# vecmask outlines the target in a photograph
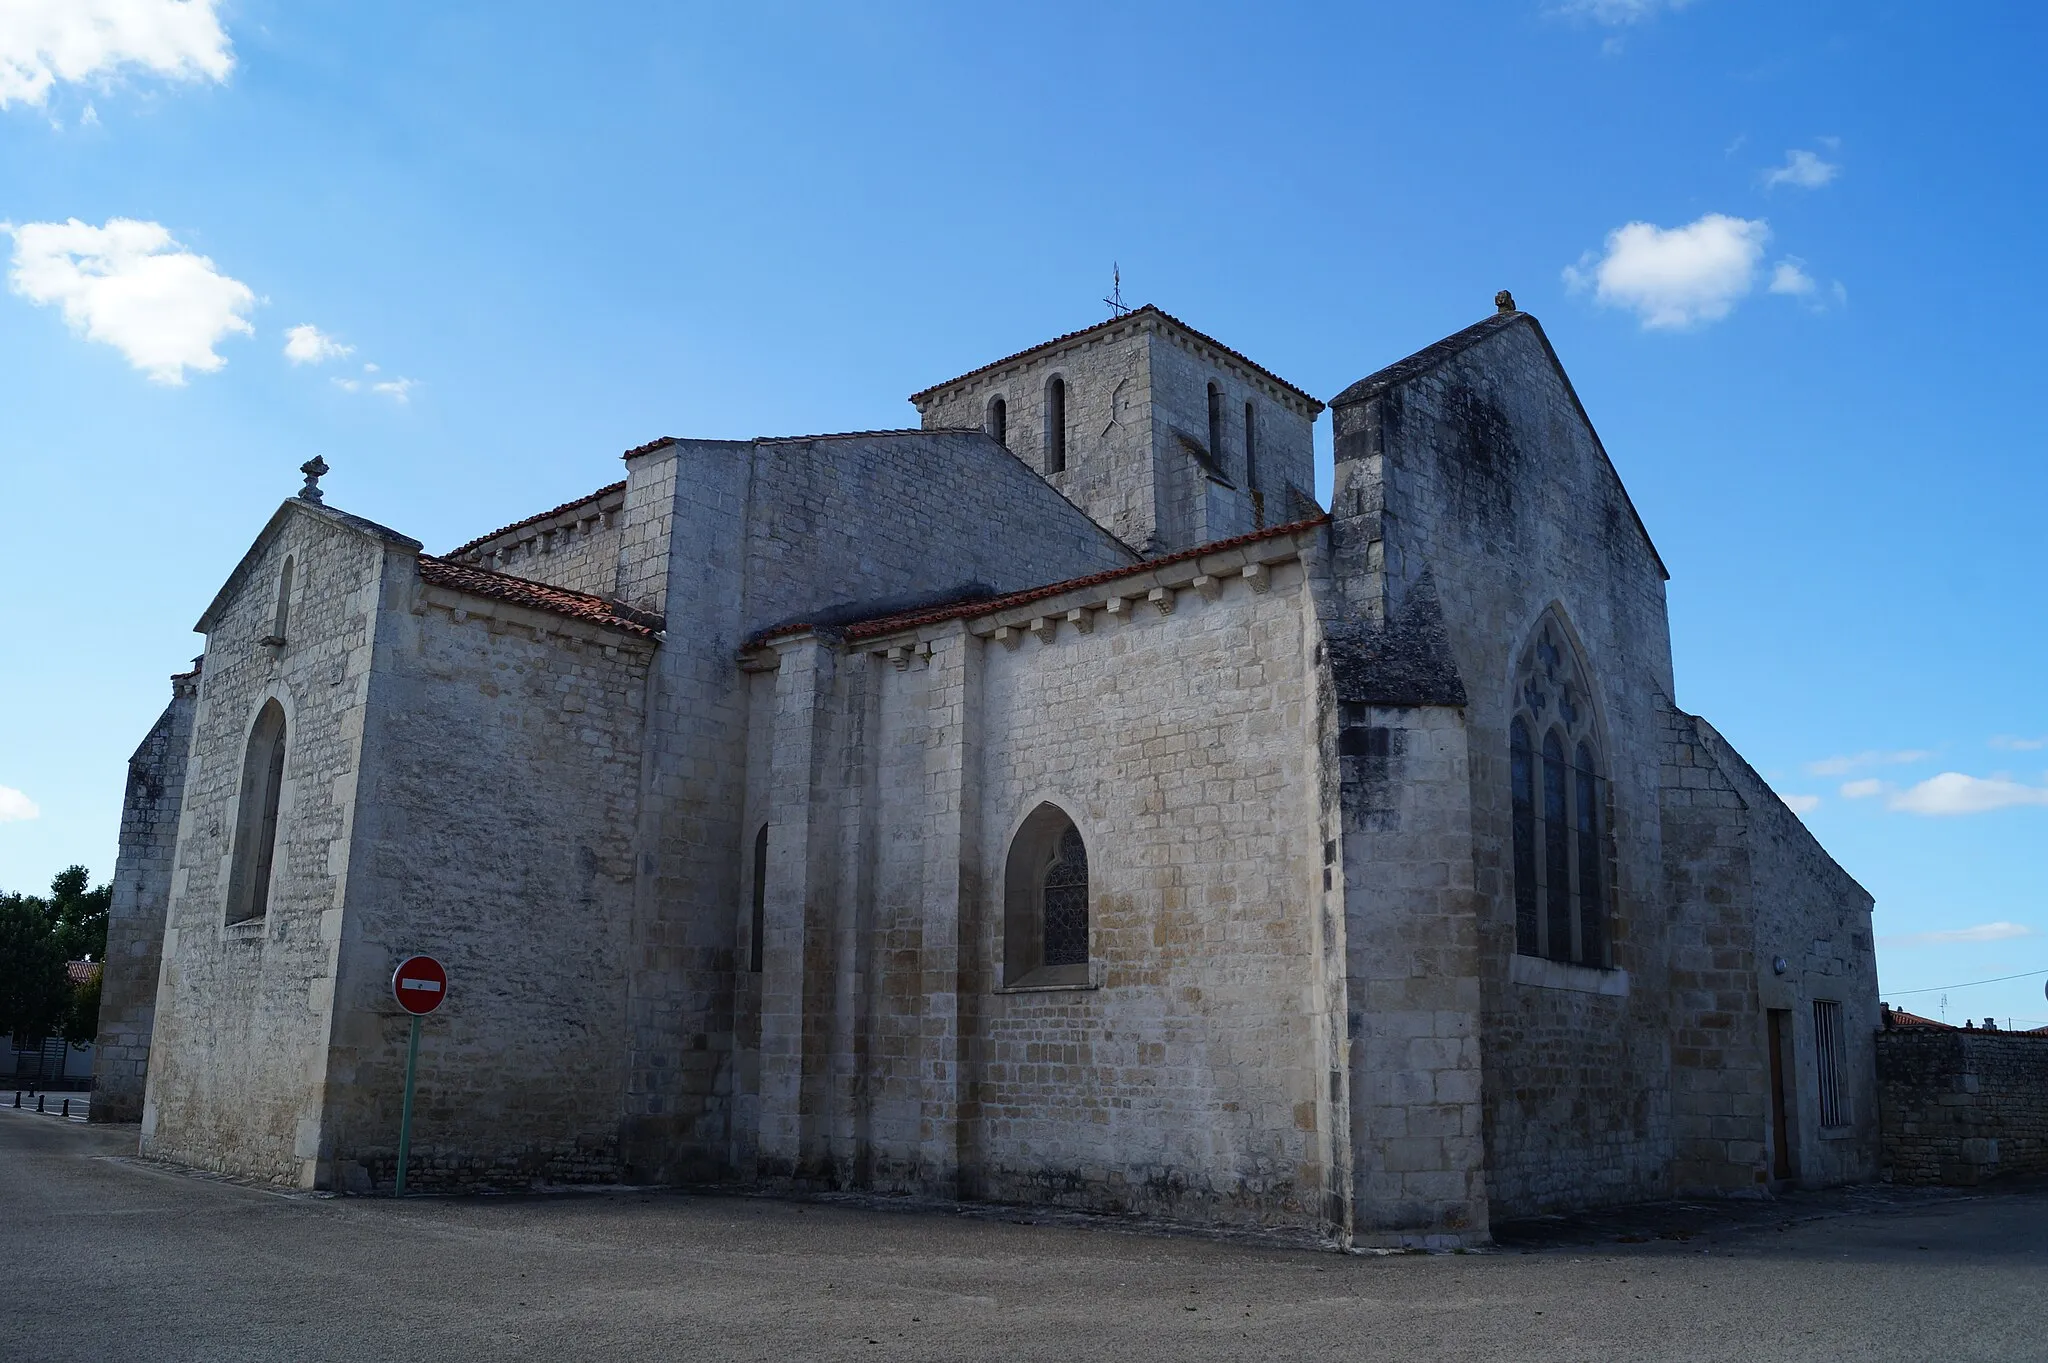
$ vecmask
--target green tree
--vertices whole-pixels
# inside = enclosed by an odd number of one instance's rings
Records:
[[[111,896],[111,885],[89,888],[89,874],[85,866],[74,865],[57,874],[52,881],[49,901],[55,924],[55,931],[67,960],[103,961],[106,951],[108,910]]]
[[[66,957],[55,932],[54,916],[40,897],[0,893],[0,1032],[22,1040],[36,1041],[55,1032],[66,1019],[73,1001],[73,988],[66,972]]]
[[[66,963],[77,960],[104,960],[111,886],[90,887],[90,875],[84,866],[72,866],[54,876],[48,898],[16,893],[0,893],[0,1032],[29,1042],[60,1033],[73,1042],[89,1041],[96,1034],[101,970],[94,969],[84,982],[73,984]]]

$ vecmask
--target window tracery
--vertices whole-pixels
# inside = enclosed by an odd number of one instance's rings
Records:
[[[1513,898],[1517,953],[1603,969],[1609,965],[1609,928],[1607,792],[1586,671],[1560,620],[1547,614],[1517,668],[1509,738]]]

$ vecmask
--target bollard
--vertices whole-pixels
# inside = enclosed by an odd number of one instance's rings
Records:
[[[69,1116],[70,1101],[68,1098],[63,1101],[62,1106],[61,1115],[67,1119]]]
[[[22,1107],[21,1100],[21,1092],[17,1089],[14,1094],[14,1100],[13,1107],[18,1110]]]
[[[39,1113],[45,1112],[44,1097],[38,1094],[36,1110]]]

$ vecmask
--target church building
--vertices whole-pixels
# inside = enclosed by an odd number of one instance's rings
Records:
[[[1503,1219],[1679,1195],[1751,1194],[1870,1178],[1877,1164],[1871,900],[1717,731],[1676,704],[1662,562],[1540,325],[1503,294],[1493,314],[1335,395],[1332,505],[1314,499],[1313,432],[1326,404],[1154,306],[1123,313],[913,394],[918,428],[747,440],[659,439],[624,453],[624,479],[443,553],[326,503],[316,459],[197,620],[206,648],[131,763],[112,918],[94,1116],[139,1121],[144,1155],[309,1190],[388,1191],[395,1173],[409,1021],[391,994],[395,964],[421,952],[447,965],[447,1003],[423,1022],[409,1186],[454,1189],[613,1181],[834,1189],[1097,1210],[1360,1245],[1472,1245]]]

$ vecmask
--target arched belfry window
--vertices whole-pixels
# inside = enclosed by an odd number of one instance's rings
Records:
[[[1560,620],[1551,614],[1540,624],[1517,669],[1509,732],[1509,773],[1516,949],[1519,954],[1602,968],[1609,967],[1609,869],[1607,791],[1590,686],[1585,668]]]
[[[1086,985],[1090,958],[1090,889],[1088,856],[1084,840],[1069,816],[1054,804],[1039,804],[1014,837],[1006,863],[1004,921],[1004,981],[1009,986]]]
[[[999,444],[1007,444],[1007,405],[1004,397],[996,396],[990,400],[987,410],[986,431]]]
[[[1066,385],[1062,377],[1055,375],[1047,383],[1045,393],[1045,471],[1050,474],[1065,471],[1067,464],[1067,418]]]
[[[240,785],[226,915],[228,923],[259,919],[267,914],[274,866],[286,746],[286,725],[284,711],[276,699],[265,702],[251,731]]]

